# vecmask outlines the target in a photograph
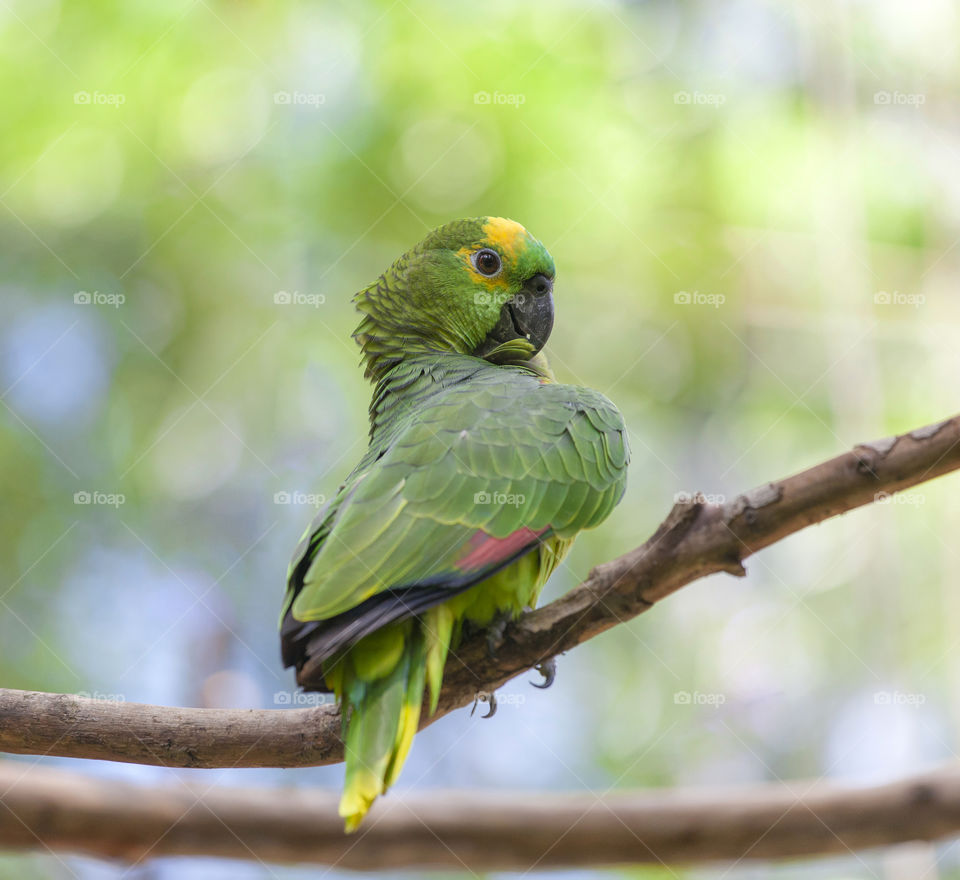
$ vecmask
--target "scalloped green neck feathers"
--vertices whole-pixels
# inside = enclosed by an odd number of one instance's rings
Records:
[[[361,347],[366,377],[377,381],[407,355],[433,352],[473,354],[498,322],[503,303],[519,294],[526,280],[540,274],[552,279],[555,272],[553,261],[544,246],[515,221],[494,217],[481,217],[453,221],[437,228],[397,260],[378,279],[355,296],[354,301],[363,318],[353,335]],[[494,363],[516,363],[529,360],[534,354],[534,348],[520,339],[492,351],[485,356]],[[475,254],[483,248],[497,252],[503,265],[495,276],[486,277],[475,267]]]

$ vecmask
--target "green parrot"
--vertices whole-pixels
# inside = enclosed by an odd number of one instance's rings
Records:
[[[495,216],[453,221],[434,230],[354,298],[363,317],[354,335],[361,348],[365,374],[373,383],[368,450],[303,536],[291,562],[281,620],[283,665],[296,667],[300,686],[335,694],[343,717],[346,772],[339,810],[348,832],[356,829],[375,799],[396,781],[418,728],[426,691],[428,712],[436,711],[445,663],[467,623],[480,629],[514,618],[534,605],[546,580],[566,554],[577,532],[601,523],[623,496],[629,452],[623,418],[608,398],[590,389],[556,383],[541,351],[553,327],[554,262],[545,247],[516,222]]]

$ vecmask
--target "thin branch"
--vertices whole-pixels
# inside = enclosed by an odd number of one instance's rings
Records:
[[[696,579],[718,572],[744,575],[743,561],[755,552],[799,530],[960,467],[960,416],[898,436],[856,446],[853,450],[781,481],[766,484],[722,505],[706,504],[698,497],[676,505],[652,537],[641,546],[592,570],[586,580],[561,598],[527,615],[507,628],[492,658],[482,633],[466,640],[448,665],[437,715],[423,718],[423,726],[497,688],[541,662],[649,609],[654,603]],[[0,751],[97,759],[181,767],[287,767],[329,764],[342,760],[339,714],[332,705],[280,711],[176,708],[103,701],[78,696],[0,689]]]
[[[616,793],[600,799],[589,794],[536,794],[465,791],[396,792],[376,803],[366,826],[355,836],[345,837],[336,809],[337,793],[302,789],[249,789],[187,785],[150,788],[46,768],[28,769],[14,762],[0,762],[0,847],[59,850],[136,861],[146,857],[199,855],[270,862],[309,862],[363,870],[427,867],[484,871],[648,863],[687,864],[719,860],[760,859],[836,853],[913,840],[934,840],[960,832],[960,770],[953,766],[875,788],[800,782],[747,787]]]

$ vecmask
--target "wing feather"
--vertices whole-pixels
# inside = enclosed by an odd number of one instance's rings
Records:
[[[285,620],[284,631],[290,638],[309,639],[311,653],[336,651],[391,621],[410,616],[487,577],[554,534],[565,538],[602,520],[623,494],[629,451],[622,417],[605,397],[588,389],[543,382],[519,369],[485,366],[470,371],[466,379],[437,390],[437,377],[425,366],[418,375],[433,379],[407,382],[406,387],[431,394],[402,408],[382,394],[376,405],[404,421],[390,430],[391,441],[375,455],[368,452],[361,474],[338,495],[337,505],[301,543],[291,569],[288,618],[301,625],[300,631]]]

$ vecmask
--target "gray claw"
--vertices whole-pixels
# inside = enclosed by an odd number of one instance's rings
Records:
[[[470,715],[473,715],[479,702],[486,702],[489,706],[488,712],[480,717],[485,719],[493,717],[496,713],[497,709],[497,703],[495,693],[491,692],[479,692],[476,696]]]
[[[504,613],[493,620],[486,629],[486,641],[488,656],[492,659],[496,659],[497,650],[502,642],[507,625],[513,620],[512,615],[508,613]]]
[[[544,679],[542,683],[530,682],[535,687],[541,689],[547,689],[554,683],[557,670],[556,659],[551,657],[533,667],[542,675]]]

